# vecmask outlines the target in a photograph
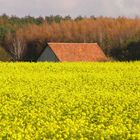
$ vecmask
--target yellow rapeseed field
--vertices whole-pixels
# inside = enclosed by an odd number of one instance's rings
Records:
[[[111,62],[107,63],[0,63],[0,139],[5,140],[59,140],[86,140],[90,139],[105,140],[136,139],[140,139],[140,62],[114,63]]]

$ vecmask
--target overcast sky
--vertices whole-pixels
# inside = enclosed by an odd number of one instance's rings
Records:
[[[24,16],[29,15],[33,16],[58,15],[58,14],[63,16],[68,15],[70,15],[74,17],[79,15],[86,16],[94,15],[97,16],[109,16],[113,17],[122,16],[126,16],[131,17],[140,16],[140,0],[0,0],[0,14],[1,14],[5,13],[9,15]]]

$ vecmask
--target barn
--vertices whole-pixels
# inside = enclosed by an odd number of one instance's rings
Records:
[[[49,62],[92,62],[103,61],[107,61],[107,58],[102,50],[97,43],[48,43],[47,47],[44,50],[41,54],[38,59],[38,62],[48,61]]]

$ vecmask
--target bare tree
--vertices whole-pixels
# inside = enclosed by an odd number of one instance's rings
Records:
[[[12,56],[14,60],[15,61],[19,61],[23,60],[24,52],[25,52],[26,44],[24,40],[24,39],[16,37],[13,37],[13,38],[9,40],[6,44],[7,44],[6,47],[9,52]]]

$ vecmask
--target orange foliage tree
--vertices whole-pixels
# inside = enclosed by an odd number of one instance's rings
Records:
[[[130,19],[122,17],[116,18],[105,18],[102,17],[98,18],[94,18],[96,19],[89,18],[85,18],[81,20],[69,20],[63,21],[63,20],[59,23],[55,23],[49,24],[47,21],[40,25],[31,24],[22,28],[18,29],[17,30],[14,35],[15,36],[11,35],[12,39],[10,40],[6,38],[5,41],[8,44],[12,44],[13,41],[15,41],[13,38],[24,41],[24,46],[29,47],[31,46],[26,45],[30,42],[40,42],[40,44],[46,42],[81,42],[86,43],[97,42],[102,48],[108,56],[116,58],[119,52],[115,51],[117,50],[121,50],[127,47],[128,44],[132,42],[139,41],[140,35],[140,19]]]

